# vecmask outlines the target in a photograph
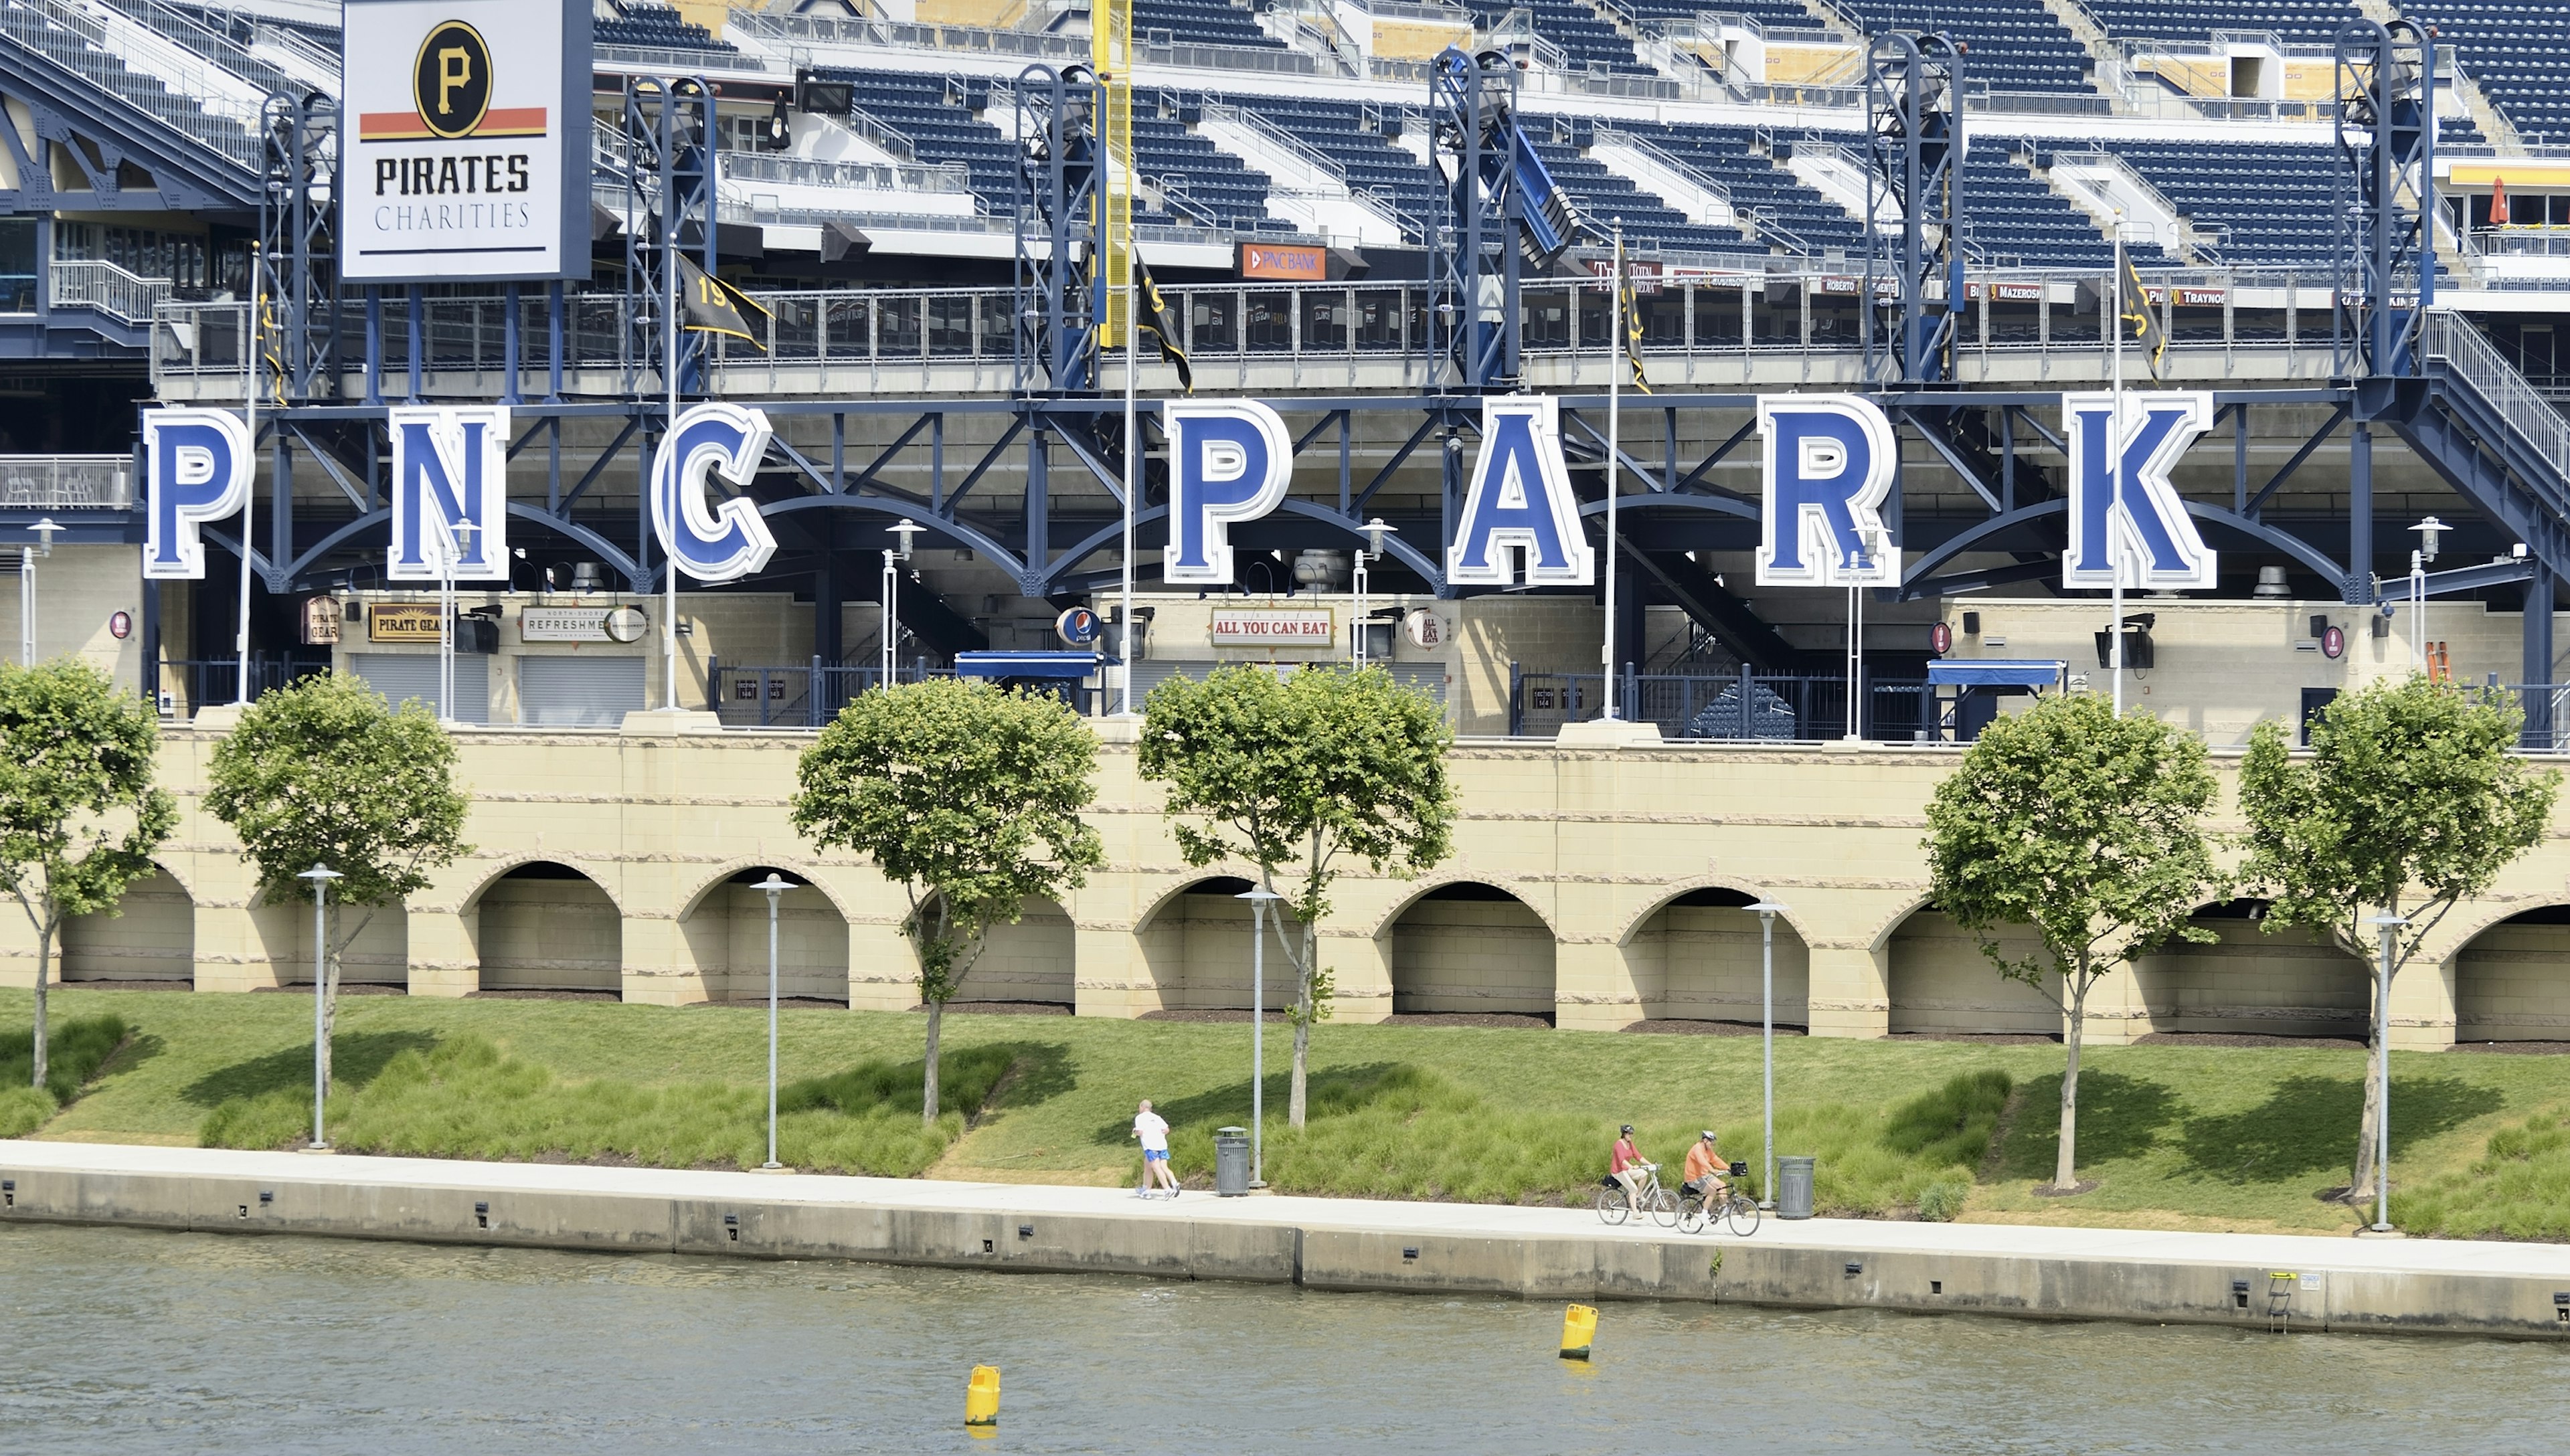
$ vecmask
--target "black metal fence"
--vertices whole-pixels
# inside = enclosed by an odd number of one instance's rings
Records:
[[[1847,731],[1847,680],[1843,675],[1773,674],[1745,670],[1729,675],[1660,675],[1628,671],[1612,681],[1619,716],[1631,721],[1656,723],[1663,738],[1741,741],[1819,741],[1843,739]],[[1601,717],[1609,684],[1602,674],[1529,673],[1512,664],[1509,721],[1510,736],[1551,737],[1563,724]],[[1859,736],[1886,741],[1912,742],[1934,722],[1931,693],[1925,680],[1883,680],[1869,677],[1865,682]]]
[[[725,727],[818,727],[827,723],[856,696],[881,683],[881,667],[829,664],[816,655],[806,665],[729,665],[717,657],[709,664],[714,708]],[[913,682],[953,673],[923,657],[895,669],[898,681]]]
[[[216,659],[165,659],[162,682],[171,699],[169,706],[178,715],[191,717],[204,706],[230,704],[245,696],[238,692],[240,663],[235,656]],[[329,672],[331,661],[328,651],[250,654],[248,699],[302,677]]]

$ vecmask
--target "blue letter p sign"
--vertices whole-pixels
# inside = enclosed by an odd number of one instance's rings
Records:
[[[1880,508],[1888,498],[1897,460],[1897,445],[1888,419],[1874,402],[1857,395],[1769,395],[1758,400],[1758,429],[1764,441],[1764,527],[1756,560],[1756,584],[1820,586],[1899,584],[1901,560],[1897,545],[1891,542]]]
[[[754,481],[772,433],[763,411],[712,401],[684,409],[654,454],[651,483],[651,518],[656,539],[677,568],[698,581],[729,581],[758,571],[775,551],[775,542],[754,501],[740,497],[714,504],[709,498],[708,475],[715,472],[745,490]]]
[[[1284,500],[1291,478],[1292,444],[1281,419],[1271,407],[1256,401],[1172,401],[1162,405],[1170,457],[1169,540],[1163,553],[1163,578],[1172,583],[1229,584],[1233,579],[1233,555],[1227,526],[1262,519]]]
[[[239,514],[249,500],[253,467],[249,434],[240,416],[215,409],[158,408],[145,411],[143,424],[149,501],[144,576],[162,579],[203,579],[206,569],[200,524]]]

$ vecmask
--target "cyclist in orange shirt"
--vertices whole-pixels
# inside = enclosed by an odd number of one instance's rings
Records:
[[[1699,1142],[1691,1147],[1684,1161],[1682,1193],[1696,1196],[1710,1206],[1727,1193],[1727,1184],[1723,1176],[1728,1170],[1728,1162],[1720,1157],[1717,1146],[1717,1134],[1710,1129],[1701,1133]]]

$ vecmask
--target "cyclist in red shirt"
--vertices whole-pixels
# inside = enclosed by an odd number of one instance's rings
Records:
[[[1634,1127],[1624,1123],[1610,1153],[1610,1175],[1625,1191],[1629,1206],[1638,1214],[1638,1195],[1643,1179],[1653,1166],[1642,1159],[1634,1141]]]

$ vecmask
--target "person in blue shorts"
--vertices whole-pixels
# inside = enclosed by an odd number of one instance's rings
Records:
[[[1169,1125],[1153,1111],[1151,1102],[1145,1098],[1139,1104],[1131,1132],[1141,1143],[1144,1160],[1144,1173],[1141,1187],[1136,1190],[1136,1197],[1151,1198],[1155,1187],[1164,1188],[1167,1197],[1174,1199],[1181,1189],[1169,1164],[1168,1140]]]

